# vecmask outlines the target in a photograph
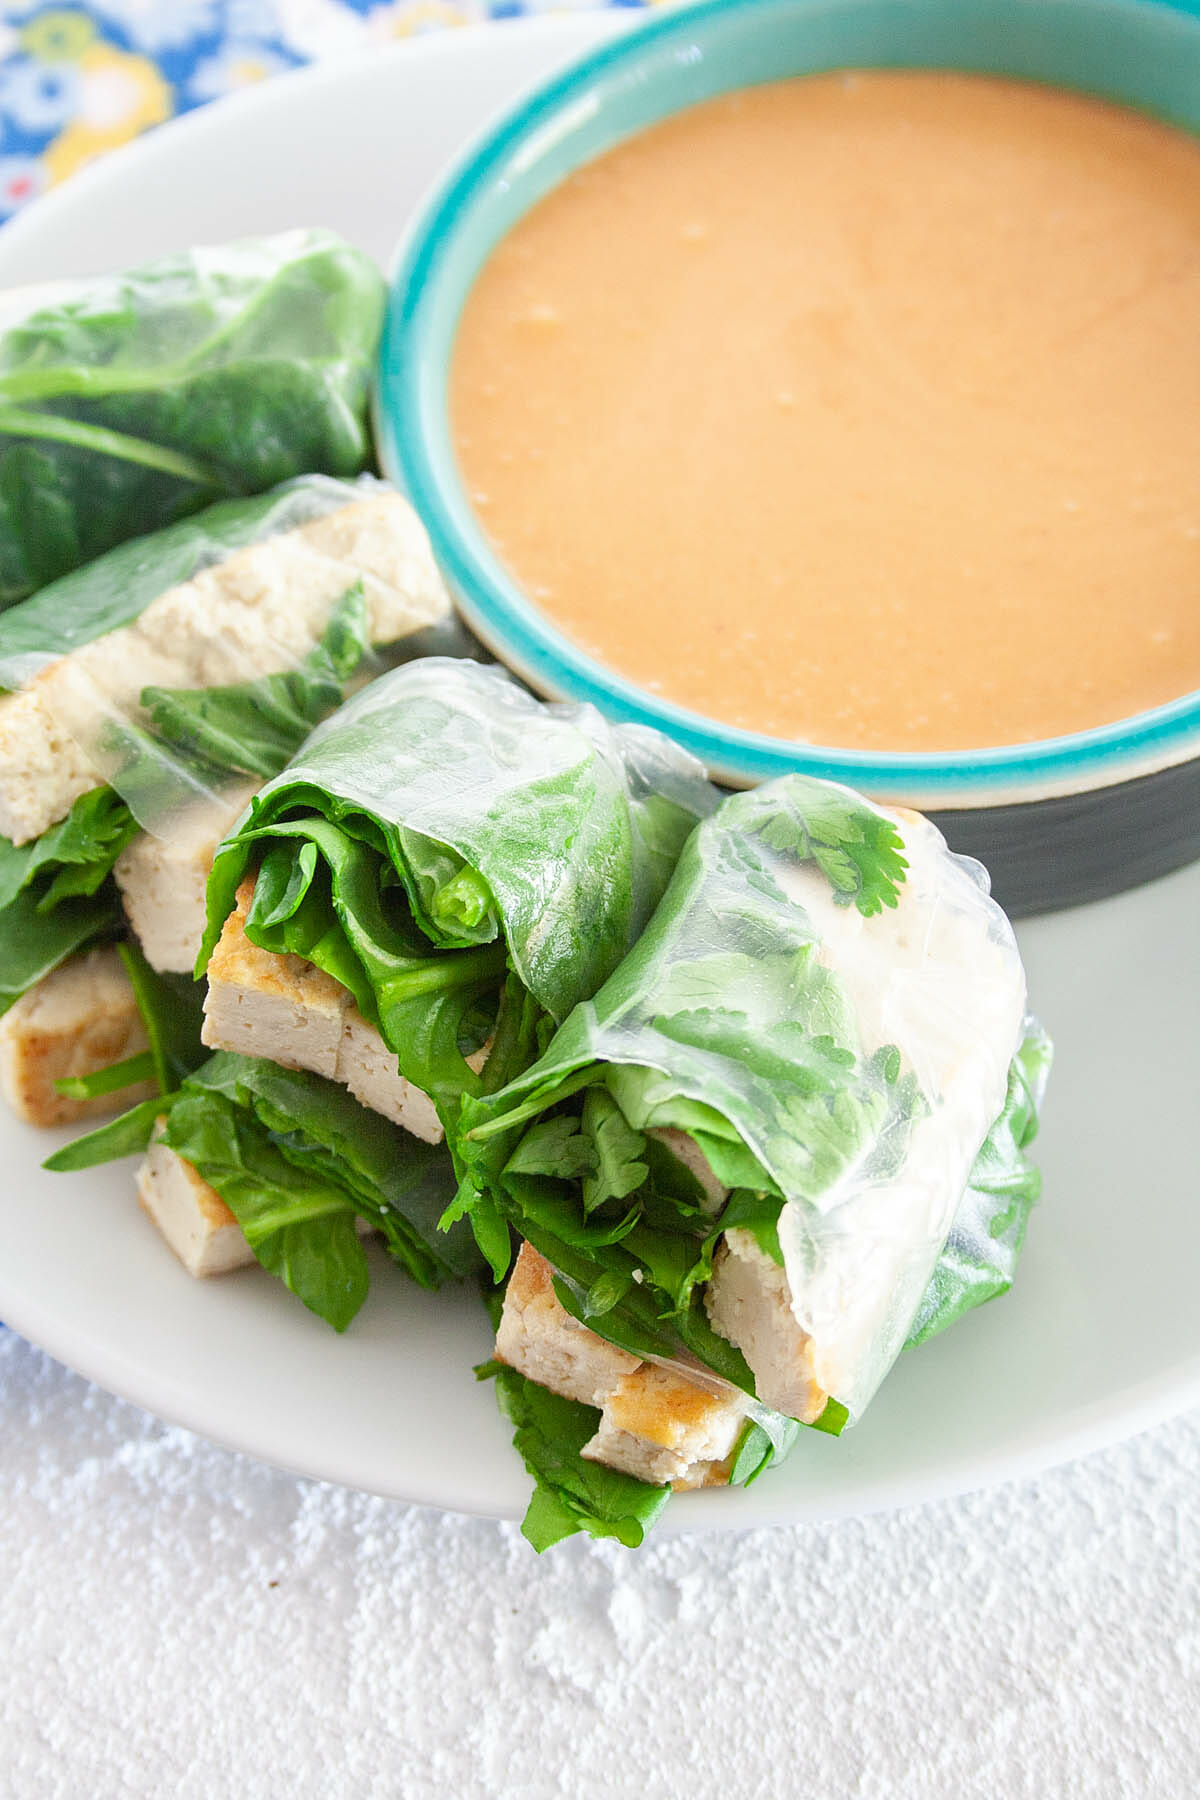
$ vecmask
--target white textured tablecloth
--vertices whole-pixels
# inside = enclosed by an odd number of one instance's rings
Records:
[[[1191,1800],[1200,1793],[1200,1413],[1029,1483],[896,1514],[822,1527],[655,1541],[636,1554],[574,1541],[537,1560],[514,1528],[441,1515],[291,1478],[210,1446],[92,1388],[10,1334],[0,1332],[0,1793],[4,1800],[159,1800],[472,1800],[636,1796],[651,1800],[1130,1800]]]

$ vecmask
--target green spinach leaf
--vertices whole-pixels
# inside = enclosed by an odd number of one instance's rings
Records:
[[[10,604],[126,540],[168,524],[225,495],[256,494],[300,473],[353,474],[370,459],[365,406],[385,299],[382,279],[367,257],[325,232],[313,231],[177,254],[120,275],[64,284],[59,295],[0,334],[0,605]]]
[[[95,942],[119,935],[124,918],[111,873],[114,863],[138,830],[126,804],[109,788],[99,788],[80,796],[65,819],[29,844],[19,846],[0,838],[0,1014],[71,954]]]
[[[460,660],[427,657],[372,682],[313,733],[285,773],[268,784],[217,857],[209,887],[209,928],[197,969],[202,973],[244,874],[258,866],[245,935],[264,950],[300,955],[342,982],[397,1056],[402,1074],[431,1095],[449,1129],[463,1095],[488,1093],[536,1054],[543,1017],[558,1017],[614,968],[658,898],[669,858],[716,796],[691,759],[650,732],[623,736],[588,709],[547,709],[495,669]],[[494,1022],[497,1036],[482,1073],[465,1060],[480,1043],[480,1021]],[[499,1253],[500,1232],[491,1229],[488,1248]]]
[[[670,1487],[651,1485],[583,1458],[580,1453],[599,1427],[599,1411],[552,1394],[505,1365],[493,1365],[499,1405],[515,1427],[514,1443],[536,1485],[521,1531],[539,1553],[580,1530],[595,1538],[612,1537],[629,1548],[637,1548],[670,1499]]]
[[[1041,1192],[1041,1175],[1027,1154],[1038,1130],[1038,1114],[1052,1062],[1051,1042],[1040,1028],[1031,1027],[1011,1067],[1006,1102],[976,1159],[968,1185],[947,1240],[908,1335],[906,1348],[917,1346],[952,1325],[968,1311],[1006,1292],[1012,1284],[1031,1212]]]
[[[200,772],[239,773],[267,778],[280,773],[317,724],[340,705],[343,685],[369,654],[366,596],[361,579],[353,583],[333,609],[321,641],[298,669],[230,686],[205,689],[146,688],[141,695],[153,737]]]

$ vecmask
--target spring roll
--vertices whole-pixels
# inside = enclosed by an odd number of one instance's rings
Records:
[[[213,853],[258,784],[276,771],[354,682],[446,623],[450,605],[419,524],[403,499],[382,484],[307,477],[250,501],[224,502],[179,525],[122,547],[43,591],[0,619],[0,794],[0,1011],[78,952],[132,929],[155,969],[190,972],[203,931],[205,886]]]
[[[1025,1159],[1050,1054],[1044,1035],[1027,1018],[1024,974],[1010,924],[989,896],[981,868],[949,853],[939,833],[917,814],[889,812],[840,787],[795,776],[729,798],[694,832],[647,932],[594,999],[577,1007],[535,1064],[497,1093],[469,1097],[456,1124],[456,1150],[469,1182],[547,1262],[562,1313],[626,1355],[710,1387],[715,1379],[777,1416],[835,1431],[858,1419],[906,1341],[921,1341],[1008,1284],[1038,1180]],[[601,1412],[589,1452],[641,1473],[603,1422],[604,1388],[590,1397]],[[499,1354],[544,1385],[553,1357],[510,1354],[520,1336],[511,1317]]]
[[[509,1259],[508,1226],[475,1210],[471,1227],[453,1219],[456,1178],[443,1135],[464,1094],[501,1084],[536,1056],[539,1040],[616,967],[653,910],[691,828],[717,801],[696,762],[653,732],[609,727],[591,708],[543,706],[497,668],[431,656],[379,677],[317,729],[283,774],[265,786],[217,854],[208,888],[209,930],[198,967],[207,976],[204,1041],[218,1052],[168,1105],[154,1102],[52,1158],[52,1167],[80,1167],[142,1146],[155,1134],[142,1192],[188,1265],[206,1269],[231,1243],[221,1213],[195,1184],[198,1177],[230,1211],[256,1254],[316,1312],[343,1329],[365,1294],[365,1267],[344,1219],[332,1237],[326,1220],[287,1203],[284,1162],[313,1137],[313,1116],[337,1120],[319,1174],[344,1196],[329,1211],[379,1223],[379,1207],[355,1202],[355,1131],[390,1147],[390,1161],[443,1171],[438,1206],[412,1226],[438,1269],[451,1255],[478,1263],[475,1239],[501,1270]],[[287,1255],[263,1240],[262,1217],[290,1224]]]
[[[209,923],[198,970],[209,975],[206,1040],[215,1047],[286,1060],[348,1083],[355,1058],[367,1084],[382,1072],[371,1034],[382,1043],[390,1077],[411,1090],[405,1123],[422,1135],[439,1135],[463,1095],[498,1085],[533,1058],[537,1037],[601,984],[631,946],[662,893],[687,834],[717,799],[694,760],[653,731],[607,725],[593,709],[542,705],[498,669],[432,656],[382,676],[315,732],[287,770],[264,788],[216,856],[208,891]]]
[[[369,258],[325,231],[293,231],[273,238],[186,250],[134,269],[0,296],[0,607],[8,606],[130,538],[169,524],[225,496],[255,495],[304,472],[355,475],[370,459],[365,408],[385,299],[382,279]]]

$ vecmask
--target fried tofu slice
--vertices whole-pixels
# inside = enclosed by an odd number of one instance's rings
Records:
[[[192,1166],[160,1140],[166,1118],[158,1119],[156,1133],[137,1172],[136,1185],[139,1203],[189,1274],[198,1278],[223,1274],[256,1261],[231,1209]]]
[[[677,1491],[727,1484],[734,1452],[746,1421],[749,1402],[746,1396],[728,1391],[718,1393],[646,1361],[622,1380],[602,1405],[600,1427],[582,1453],[587,1458],[621,1470],[654,1485],[669,1481]]]
[[[598,1405],[643,1364],[639,1358],[603,1339],[566,1313],[554,1292],[552,1266],[525,1240],[510,1275],[496,1339],[496,1358],[558,1395],[590,1405]]]
[[[114,873],[129,924],[152,968],[160,972],[190,974],[199,952],[206,922],[206,885],[217,847],[244,810],[256,789],[248,782],[195,807],[169,840],[143,833],[136,837],[117,860]]]
[[[209,964],[203,1040],[206,1045],[276,1062],[284,1067],[307,1070],[345,1085],[360,1103],[429,1143],[441,1143],[444,1133],[431,1099],[400,1074],[394,1057],[375,1028],[360,1013],[347,989],[296,955],[281,955],[260,949],[246,938],[244,926],[255,887],[250,877],[239,888],[234,912],[229,916]]]
[[[714,1331],[741,1350],[754,1375],[756,1392],[763,1405],[810,1424],[822,1413],[828,1398],[813,1374],[813,1342],[797,1322],[792,1307],[791,1292],[785,1271],[760,1247],[751,1232],[736,1228],[725,1233],[714,1257],[712,1275],[704,1290],[705,1308]]]
[[[712,1329],[741,1350],[754,1374],[756,1394],[764,1405],[809,1424],[821,1415],[828,1397],[815,1378],[812,1341],[794,1316],[791,1291],[785,1272],[758,1244],[751,1232],[735,1228],[724,1235],[714,1258],[713,1271],[703,1295]],[[716,1216],[728,1195],[693,1138],[682,1131],[670,1127],[653,1132],[700,1182],[705,1210]]]
[[[90,1075],[148,1049],[148,1041],[129,980],[115,946],[101,946],[70,958],[27,991],[0,1020],[0,1091],[16,1115],[29,1124],[45,1127],[70,1124],[123,1109],[155,1093],[154,1083],[138,1084],[92,1100],[72,1100],[56,1092],[55,1080]]]
[[[601,1419],[596,1433],[581,1454],[658,1486],[668,1482],[678,1489],[724,1484],[748,1413],[749,1398],[732,1390],[712,1388],[643,1360],[607,1342],[567,1313],[554,1293],[552,1267],[528,1242],[524,1242],[509,1280],[496,1341],[496,1358],[550,1391],[600,1409]]]
[[[257,1262],[232,1211],[192,1165],[161,1140],[167,1120],[160,1116],[153,1139],[135,1177],[139,1203],[189,1274],[195,1278],[218,1276]],[[360,1235],[368,1235],[373,1228],[362,1218],[355,1223]]]

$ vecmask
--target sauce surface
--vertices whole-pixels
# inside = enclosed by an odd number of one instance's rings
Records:
[[[660,695],[735,726],[837,747],[928,751],[1021,742],[1105,723],[1200,687],[1200,142],[1131,112],[1050,89],[955,75],[872,71],[790,81],[719,98],[654,128],[585,167],[537,205],[493,252],[465,306],[451,368],[452,427],[466,489],[500,556],[544,613],[594,657]]]

